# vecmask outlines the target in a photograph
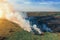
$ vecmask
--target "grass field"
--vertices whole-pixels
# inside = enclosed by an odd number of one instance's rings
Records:
[[[47,32],[43,35],[34,35],[30,33],[23,31],[19,32],[17,32],[14,34],[10,36],[9,36],[7,40],[60,40],[60,34],[58,33],[49,33]]]
[[[21,27],[16,24],[10,21],[3,19],[4,20],[0,19],[0,40],[60,40],[60,33],[51,33],[45,32],[45,34],[43,35],[35,35],[26,31],[25,31],[20,28]]]

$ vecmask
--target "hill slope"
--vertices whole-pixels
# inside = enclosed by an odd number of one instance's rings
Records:
[[[3,36],[1,37],[8,36],[13,33],[17,31],[21,31],[22,29],[16,24],[12,22],[5,19],[0,19],[0,37]]]
[[[21,27],[16,24],[12,22],[5,19],[0,19],[0,40],[60,40],[60,34],[59,33],[55,34],[57,33],[44,33],[46,34],[42,36],[38,35],[34,35],[28,32],[23,30],[24,29],[19,28]]]

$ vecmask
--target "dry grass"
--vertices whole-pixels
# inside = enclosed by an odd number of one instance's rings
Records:
[[[0,36],[6,36],[12,34],[13,32],[20,31],[20,27],[16,24],[12,22],[5,19],[0,19]]]

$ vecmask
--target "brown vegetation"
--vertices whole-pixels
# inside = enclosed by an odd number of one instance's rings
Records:
[[[3,36],[1,37],[8,36],[13,33],[17,31],[21,31],[21,28],[16,24],[12,22],[5,19],[0,19],[0,37]]]

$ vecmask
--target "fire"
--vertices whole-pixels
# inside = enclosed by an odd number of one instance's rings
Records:
[[[7,0],[2,0],[4,1],[0,0],[0,19],[6,19],[13,22],[17,23],[20,27],[29,32],[31,31],[30,25],[29,22],[28,22],[22,17],[21,13],[17,12],[14,12],[14,10],[10,4],[5,1]],[[24,15],[24,14],[23,13],[23,15]]]
[[[6,14],[8,14],[12,12],[12,10],[10,9],[12,9],[10,5],[7,1],[8,0],[0,0],[0,19],[6,19]]]
[[[0,7],[0,19],[5,19],[5,14],[4,10]]]
[[[6,13],[4,9],[2,8],[1,7],[3,5],[0,5],[0,15],[0,19],[5,19],[5,15]]]
[[[5,9],[6,11],[5,7],[4,0],[0,0],[0,19],[5,18],[5,12],[6,14]]]
[[[0,10],[0,18],[2,18],[2,14],[3,16],[2,11],[2,10]]]

